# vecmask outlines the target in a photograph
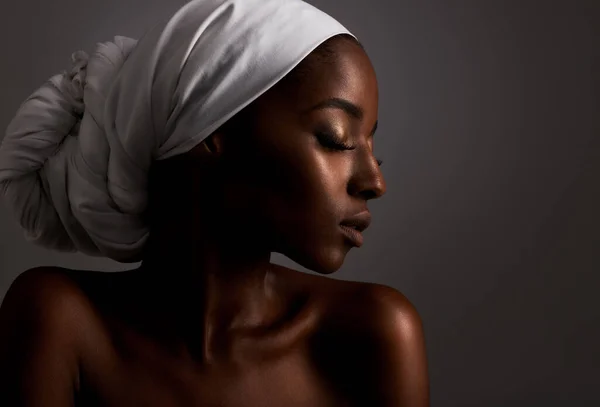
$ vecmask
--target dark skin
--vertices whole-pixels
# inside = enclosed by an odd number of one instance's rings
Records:
[[[156,164],[151,177],[149,221],[151,234],[139,269],[114,273],[39,267],[21,274],[10,288],[0,310],[0,405],[35,407],[94,406],[250,406],[329,407],[338,406],[423,407],[429,405],[427,369],[422,325],[414,306],[395,289],[381,285],[338,280],[302,273],[270,263],[270,252],[279,252],[323,275],[338,270],[349,250],[360,244],[340,225],[359,213],[364,219],[368,201],[385,194],[385,184],[373,151],[373,133],[377,120],[378,89],[374,70],[364,50],[353,42],[332,40],[336,58],[326,64],[315,60],[300,82],[283,80],[189,153]],[[333,134],[334,142],[322,134]],[[322,104],[336,97],[338,102]]]

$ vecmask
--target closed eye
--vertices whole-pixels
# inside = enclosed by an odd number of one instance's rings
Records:
[[[320,143],[322,145],[327,148],[335,150],[353,150],[357,147],[341,140],[335,136],[329,133],[323,132],[317,132],[316,136]]]
[[[327,148],[340,151],[351,150],[356,149],[356,146],[344,142],[340,140],[335,136],[329,133],[325,132],[317,132],[316,136],[320,143],[322,145]],[[381,166],[384,162],[380,159],[376,159],[378,166]]]

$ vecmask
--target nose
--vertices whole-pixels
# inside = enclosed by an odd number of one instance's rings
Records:
[[[378,163],[371,150],[367,148],[354,150],[357,152],[355,171],[348,185],[348,193],[353,196],[356,196],[366,200],[375,199],[384,195],[386,191],[386,186],[384,178]]]

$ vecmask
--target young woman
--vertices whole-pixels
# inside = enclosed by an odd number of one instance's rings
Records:
[[[60,250],[77,250],[126,262],[142,260],[139,269],[112,273],[45,267],[24,271],[11,286],[0,309],[0,404],[8,406],[308,406],[428,406],[428,379],[422,327],[417,312],[402,294],[387,286],[338,280],[303,273],[269,263],[273,251],[325,276],[340,268],[348,251],[362,245],[362,232],[371,222],[367,202],[384,194],[386,187],[373,148],[378,110],[378,88],[374,68],[360,43],[330,16],[298,0],[194,0],[138,42],[122,38],[101,46],[91,58],[77,53],[72,71],[54,79],[22,105],[0,149],[0,178],[6,198],[32,241]],[[44,135],[62,133],[54,145]]]

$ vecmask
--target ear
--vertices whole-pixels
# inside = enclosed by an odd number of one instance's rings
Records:
[[[190,151],[191,155],[195,157],[212,158],[217,158],[223,153],[224,149],[224,133],[217,131],[208,136],[204,141],[199,144]]]
[[[204,142],[208,151],[213,154],[219,155],[223,153],[224,145],[224,133],[219,131],[216,131],[206,138]]]

